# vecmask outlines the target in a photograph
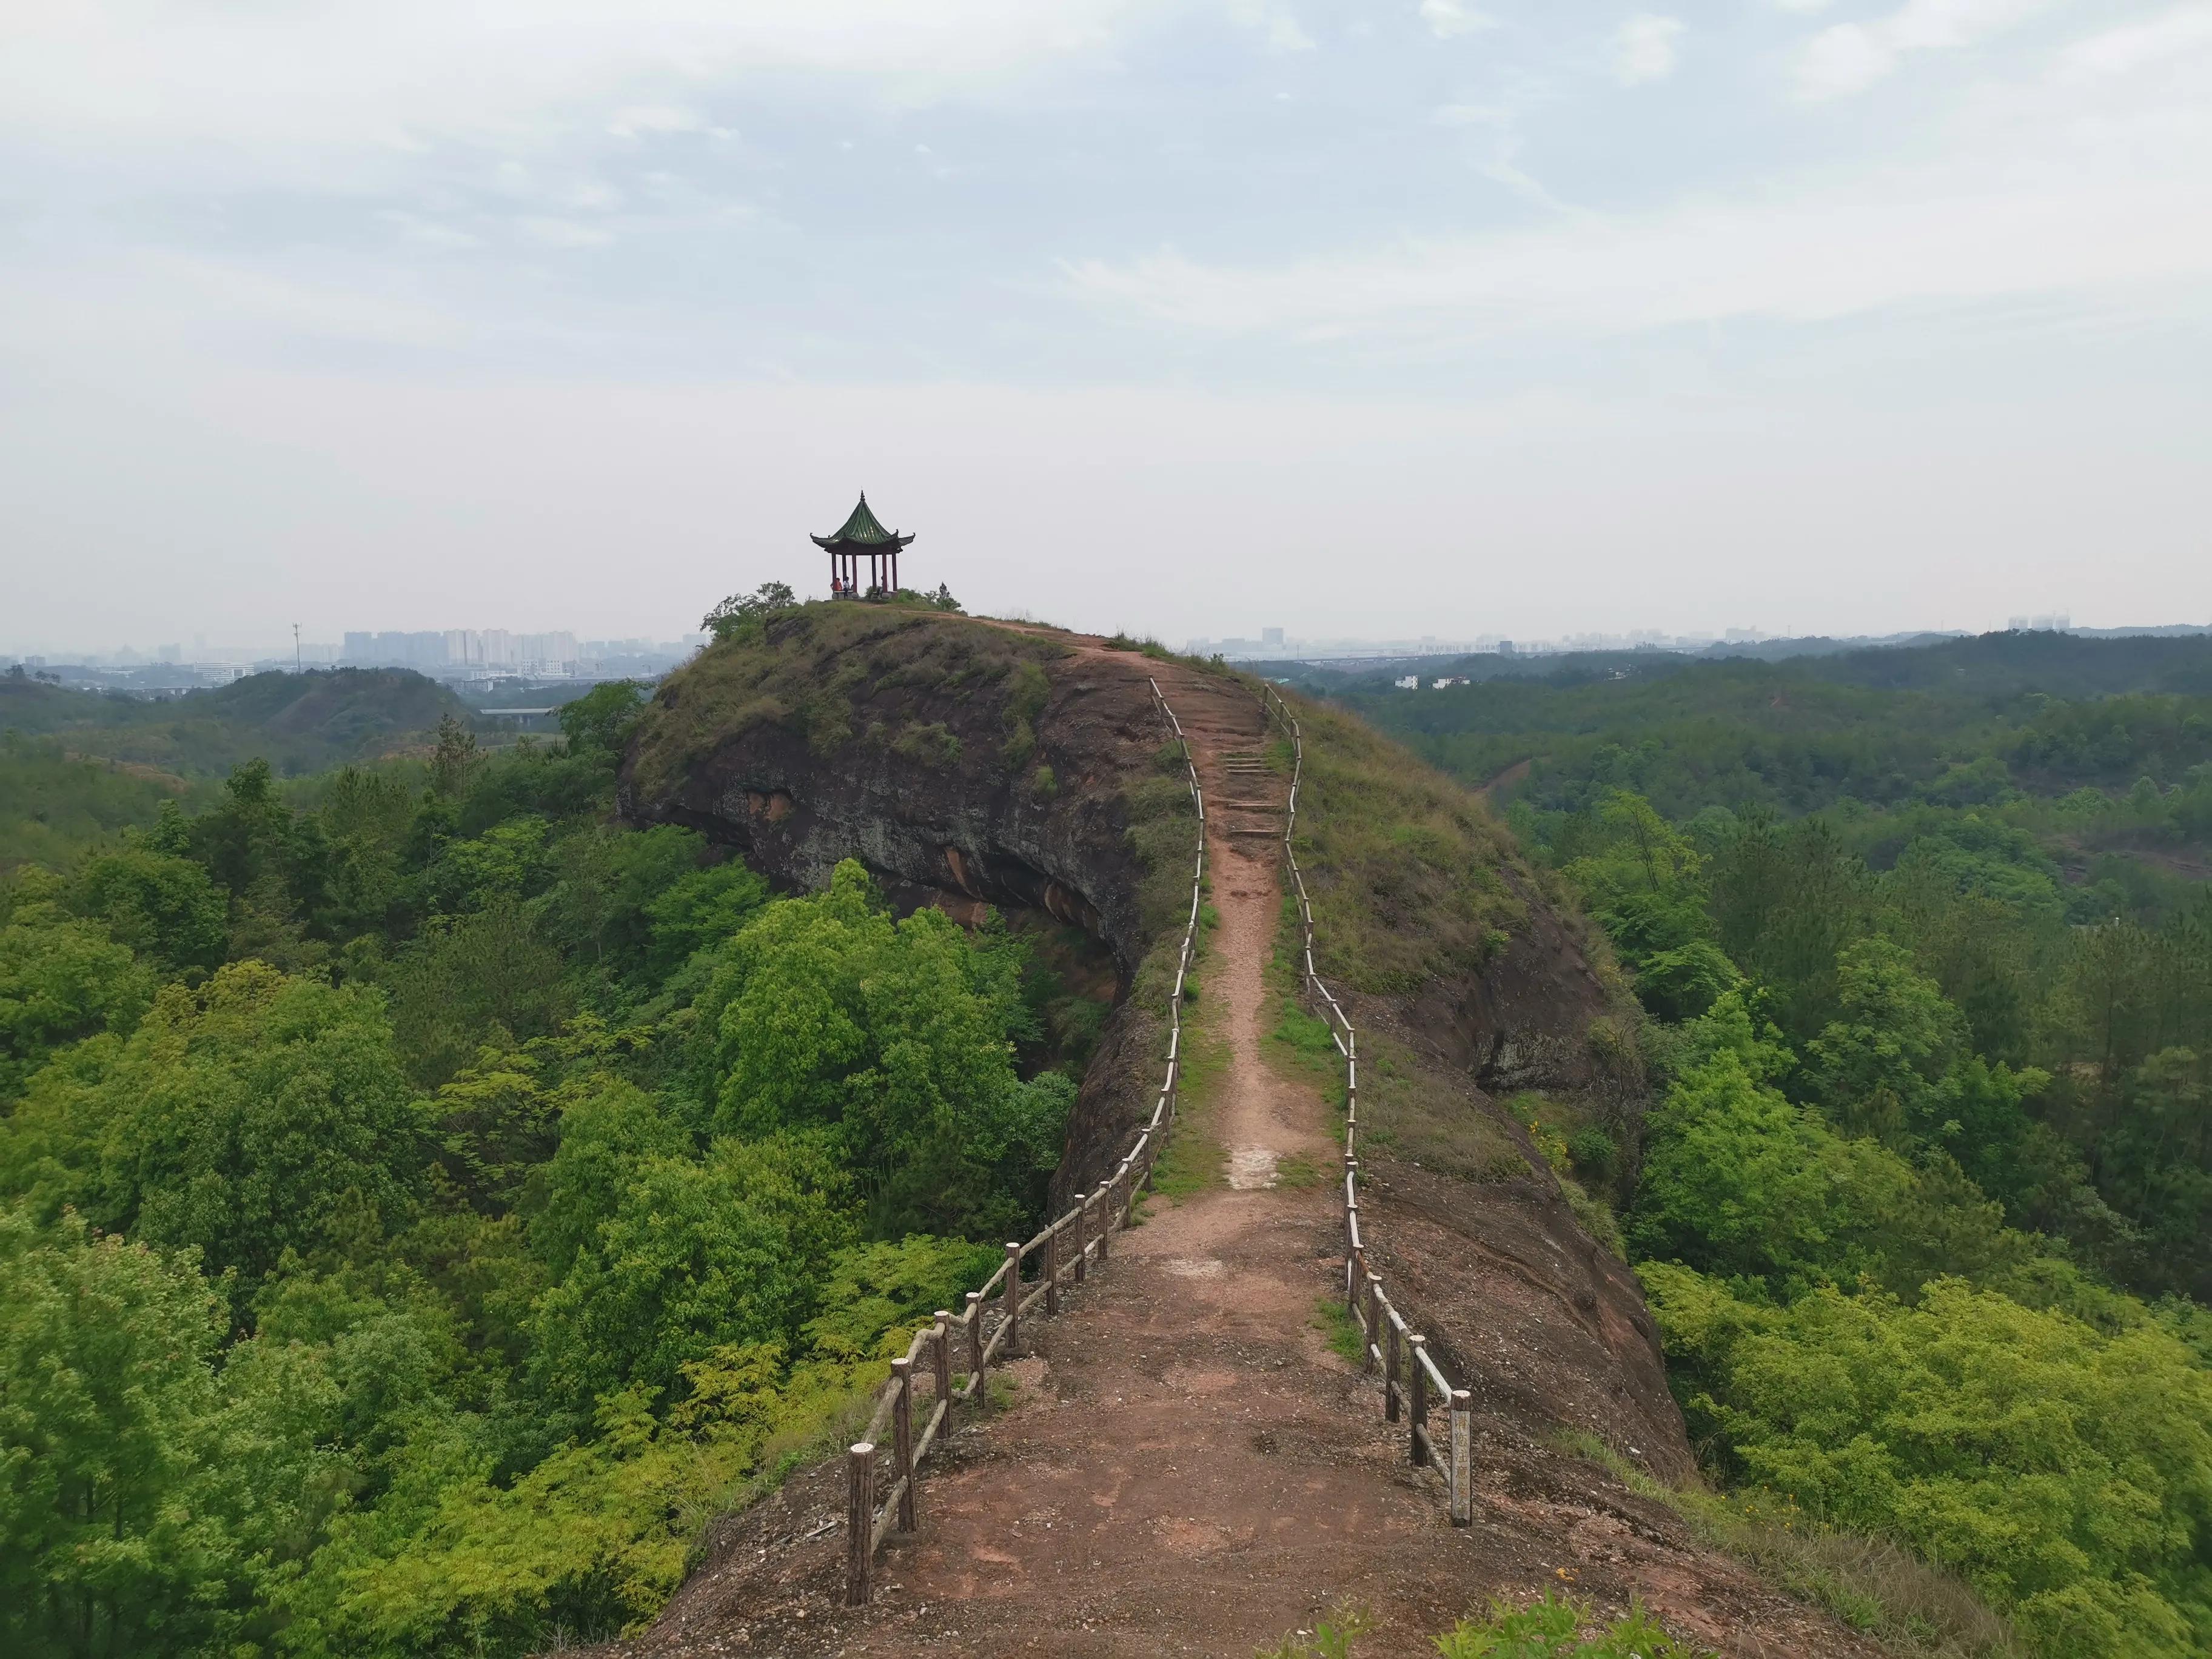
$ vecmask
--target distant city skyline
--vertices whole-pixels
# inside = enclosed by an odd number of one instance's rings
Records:
[[[695,630],[671,638],[591,639],[567,629],[531,633],[500,629],[345,630],[336,641],[309,639],[261,648],[211,647],[201,635],[188,651],[181,642],[92,650],[46,647],[0,647],[0,665],[19,661],[35,666],[228,668],[283,667],[295,661],[307,667],[406,667],[438,678],[599,672],[608,663],[629,664],[609,672],[663,672],[684,659],[709,637]],[[2103,628],[2076,623],[2069,611],[2013,612],[1990,628],[1923,627],[1864,634],[1832,629],[1781,630],[1740,625],[1675,632],[1656,628],[1574,631],[1552,635],[1494,632],[1307,635],[1283,625],[1264,624],[1249,633],[1197,635],[1163,641],[1191,653],[1263,660],[1272,656],[1453,655],[1505,650],[1519,654],[1649,648],[1682,650],[1817,636],[1884,642],[1921,635],[1989,632],[2002,628],[2104,634],[2212,630],[2212,623],[2172,618]]]
[[[581,639],[570,629],[528,633],[499,628],[401,630],[345,630],[336,641],[307,638],[270,645],[229,647],[210,645],[204,635],[196,635],[189,648],[182,641],[91,649],[34,645],[0,648],[0,663],[20,661],[36,666],[55,665],[118,668],[173,665],[182,668],[329,667],[406,667],[441,678],[452,672],[568,672],[604,659],[657,659],[670,665],[690,653],[708,636],[696,632],[672,638]]]

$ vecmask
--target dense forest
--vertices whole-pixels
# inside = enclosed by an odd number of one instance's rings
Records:
[[[702,1523],[821,1450],[915,1316],[946,1304],[1037,1211],[1100,1014],[1068,937],[892,914],[855,864],[817,894],[782,897],[683,829],[620,826],[613,782],[638,694],[608,685],[565,708],[560,740],[486,751],[427,684],[307,676],[183,713],[21,695],[0,757],[0,1647],[34,1655],[522,1654],[635,1623],[673,1589]],[[1597,919],[1643,1010],[1644,1099],[1510,1103],[1644,1277],[1694,1442],[1715,1479],[1765,1512],[1895,1540],[1966,1577],[2040,1655],[2187,1655],[2212,1650],[2212,651],[2201,642],[2001,638],[1770,664],[1588,659],[1414,692],[1356,682],[1334,694],[1492,796],[1541,870]]]
[[[1408,692],[1374,680],[1339,695],[1501,803],[1523,843],[1600,921],[1643,1006],[1652,1104],[1644,1121],[1588,1120],[1555,1102],[1516,1102],[1563,1173],[1608,1194],[1662,1328],[1673,1382],[1712,1473],[1787,1514],[1894,1538],[1962,1574],[2014,1620],[2037,1654],[2184,1655],[2212,1650],[2212,899],[2203,879],[2212,827],[2212,642],[2006,636],[1775,664],[1597,660]]]
[[[817,894],[781,898],[684,829],[624,830],[611,811],[616,769],[639,694],[610,684],[566,707],[561,741],[486,753],[448,709],[421,756],[285,777],[258,755],[203,781],[192,732],[135,714],[107,729],[179,769],[170,781],[78,758],[88,722],[8,738],[2,784],[36,824],[0,892],[0,1648],[20,1655],[518,1654],[620,1630],[665,1599],[704,1521],[819,1449],[915,1316],[947,1304],[1038,1211],[1097,1014],[1051,970],[1055,936],[962,929],[933,909],[896,920],[856,864]],[[332,742],[404,726],[421,696],[311,675],[260,718]]]
[[[428,756],[441,720],[467,718],[460,702],[435,683],[407,671],[348,669],[250,676],[225,686],[162,700],[67,689],[36,679],[18,668],[0,677],[0,875],[27,861],[60,866],[94,838],[129,827],[149,828],[169,799],[196,810],[212,800],[222,775],[249,760],[264,760],[279,779],[294,779],[342,765]]]

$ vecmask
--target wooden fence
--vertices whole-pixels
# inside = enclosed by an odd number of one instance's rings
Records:
[[[1091,1267],[1107,1262],[1112,1233],[1126,1222],[1174,1119],[1181,1070],[1181,1011],[1196,942],[1206,860],[1205,807],[1194,765],[1179,722],[1154,681],[1149,682],[1158,710],[1182,750],[1198,826],[1190,905],[1170,1006],[1170,1041],[1165,1074],[1153,1112],[1109,1177],[1030,1240],[1006,1244],[1006,1260],[980,1289],[967,1293],[963,1311],[939,1310],[892,1365],[864,1434],[848,1451],[847,1602],[856,1607],[870,1601],[874,1556],[890,1531],[911,1532],[919,1525],[919,1471],[946,1429],[955,1400],[988,1406],[987,1381],[990,1364],[1016,1351],[1023,1320],[1058,1312],[1063,1285],[1084,1283]],[[918,1437],[915,1430],[917,1392],[927,1384],[928,1412]]]
[[[1292,744],[1293,770],[1282,844],[1285,861],[1295,889],[1303,933],[1302,952],[1304,978],[1328,1012],[1332,1038],[1347,1068],[1342,1204],[1346,1257],[1345,1291],[1347,1309],[1360,1328],[1363,1370],[1381,1370],[1383,1413],[1387,1422],[1406,1422],[1409,1462],[1415,1465],[1440,1468],[1445,1479],[1452,1524],[1468,1526],[1473,1519],[1471,1395],[1468,1389],[1453,1387],[1370,1267],[1363,1237],[1358,1201],[1358,1104],[1357,1037],[1353,1025],[1316,970],[1313,914],[1291,843],[1303,772],[1302,727],[1273,686],[1262,683],[1261,701],[1268,714],[1282,724]],[[1448,1455],[1441,1458],[1427,1423],[1432,1397],[1449,1414]]]

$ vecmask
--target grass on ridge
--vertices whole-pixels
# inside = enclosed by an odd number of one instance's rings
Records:
[[[1902,1659],[2018,1659],[2023,1651],[2008,1621],[1988,1606],[1962,1578],[1919,1559],[1889,1540],[1830,1529],[1807,1516],[1788,1498],[1753,1492],[1723,1496],[1705,1490],[1669,1486],[1621,1456],[1599,1437],[1585,1431],[1561,1430],[1553,1438],[1556,1449],[1599,1464],[1632,1492],[1673,1509],[1703,1541],[1742,1561],[1778,1589],[1826,1608]]]
[[[1430,979],[1477,969],[1526,921],[1526,908],[1507,888],[1498,871],[1522,863],[1510,837],[1472,792],[1443,776],[1350,714],[1292,696],[1304,736],[1304,764],[1294,842],[1314,912],[1322,970],[1352,988],[1371,994],[1399,994],[1417,989]]]
[[[1317,1297],[1310,1325],[1322,1333],[1329,1349],[1349,1364],[1358,1365],[1363,1358],[1363,1328],[1339,1296],[1332,1294]]]
[[[1218,913],[1206,897],[1211,891],[1210,873],[1201,886],[1200,916],[1193,961],[1186,979],[1182,1015],[1181,1065],[1175,1125],[1154,1165],[1150,1183],[1150,1194],[1176,1202],[1225,1182],[1227,1154],[1214,1127],[1215,1113],[1231,1059],[1229,1046],[1218,1026],[1224,1011],[1218,1000],[1200,994],[1200,980],[1213,958],[1212,936],[1218,925]],[[1158,994],[1163,1003],[1172,990],[1172,968],[1180,933],[1155,949],[1166,952],[1167,975],[1158,981]],[[1133,1212],[1133,1225],[1141,1219]]]

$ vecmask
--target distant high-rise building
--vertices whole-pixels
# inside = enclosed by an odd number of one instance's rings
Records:
[[[1262,627],[1261,637],[1262,646],[1283,647],[1285,641],[1285,629],[1280,627]]]
[[[521,635],[517,641],[521,664],[526,668],[543,672],[568,672],[580,655],[574,636],[570,631],[561,632]]]

